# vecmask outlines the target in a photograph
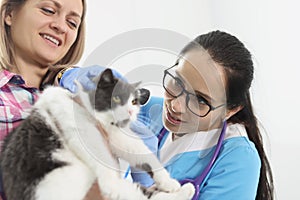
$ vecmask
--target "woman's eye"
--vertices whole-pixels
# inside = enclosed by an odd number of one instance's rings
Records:
[[[176,82],[176,84],[182,84],[182,80],[181,82],[180,78],[176,77],[174,78]]]
[[[42,10],[42,11],[47,14],[55,14],[55,10],[54,10],[50,8],[44,8],[46,7],[40,9]]]
[[[77,22],[76,22],[72,20],[68,20],[68,22],[73,28],[77,28],[78,27]]]
[[[198,103],[201,104],[206,104],[207,106],[208,102],[208,101],[201,96],[200,95],[196,95]]]
[[[121,103],[121,100],[119,96],[113,96],[112,99],[114,103],[119,104]]]
[[[179,78],[175,77],[175,86],[181,88],[183,88],[184,84],[183,83]]]

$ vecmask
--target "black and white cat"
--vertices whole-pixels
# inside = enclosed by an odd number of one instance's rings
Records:
[[[135,84],[130,84],[114,77],[110,69],[106,69],[95,81],[98,88],[94,91],[85,91],[78,85],[78,94],[73,94],[66,90],[58,87],[47,87],[34,106],[29,117],[14,131],[9,134],[4,142],[0,160],[2,172],[4,190],[9,200],[82,200],[96,179],[103,195],[111,200],[121,199],[126,200],[186,200],[191,199],[194,193],[194,186],[188,183],[182,186],[175,180],[170,177],[167,171],[163,168],[158,160],[144,144],[140,138],[128,133],[126,128],[130,120],[130,113],[127,108],[128,102],[138,103],[147,99],[149,94],[142,95],[146,90],[137,89]],[[117,158],[121,158],[127,161],[133,166],[138,167],[149,172],[153,178],[158,189],[154,192],[146,192],[138,185],[122,178],[120,174]],[[101,134],[101,127],[105,129],[108,134]]]

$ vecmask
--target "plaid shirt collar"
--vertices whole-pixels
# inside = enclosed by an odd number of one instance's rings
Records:
[[[6,70],[2,70],[1,72],[0,70],[0,88],[1,88],[8,83],[16,84],[17,85],[21,85],[25,87],[27,87],[24,80],[21,76],[14,73],[10,72]]]
[[[21,76],[3,69],[0,73],[0,95],[1,93],[0,100],[0,148],[1,150],[1,145],[4,138],[11,131],[21,123],[21,121],[25,119],[29,114],[33,104],[35,103],[39,96],[40,92],[37,88],[31,87],[26,86],[24,79]]]

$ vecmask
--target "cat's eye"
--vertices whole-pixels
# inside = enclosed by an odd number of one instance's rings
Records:
[[[113,96],[112,99],[114,103],[119,104],[121,103],[121,98],[118,96]]]

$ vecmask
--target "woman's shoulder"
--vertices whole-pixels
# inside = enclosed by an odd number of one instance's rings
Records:
[[[248,134],[244,125],[240,124],[229,124],[227,128],[227,130],[224,142],[223,143],[223,147],[226,152],[229,153],[232,151],[247,151],[250,153],[258,156],[258,153],[256,148],[253,142],[248,138]]]
[[[246,167],[246,165],[252,165],[254,170],[260,168],[260,158],[257,150],[253,142],[248,138],[248,134],[244,125],[240,124],[236,123],[238,124],[228,124],[228,125],[225,138],[223,142],[218,162],[221,163],[227,164],[228,163],[235,163],[236,168],[237,167]]]
[[[246,161],[254,163],[257,165],[260,165],[260,160],[258,152],[253,142],[248,139],[248,138],[244,136],[239,136],[241,137],[236,137],[230,138],[225,140],[222,147],[222,152],[220,158],[220,160],[223,156],[223,159],[233,159],[233,161],[238,162],[245,162]]]
[[[224,140],[220,153],[212,168],[202,184],[201,198],[206,199],[238,199],[239,195],[244,195],[246,199],[254,199],[253,194],[255,194],[259,178],[261,162],[258,153],[254,145],[247,137],[241,136],[237,136]],[[185,152],[174,157],[166,164],[168,170],[172,176],[179,180],[192,177],[194,179],[200,175],[208,164],[213,152],[215,145],[214,147],[200,151]]]
[[[248,138],[247,133],[244,126],[239,124],[229,125],[227,132],[228,134],[224,141],[221,149],[220,154],[215,164],[215,170],[213,170],[216,174],[221,172],[231,176],[225,176],[227,177],[239,177],[249,181],[256,182],[260,172],[261,162],[259,154],[253,142]]]
[[[241,124],[231,124],[227,126],[226,134],[225,139],[224,139],[222,147],[222,155],[225,156],[228,154],[235,152],[241,152],[246,151],[248,155],[249,154],[253,154],[253,156],[259,156],[256,148],[253,142],[249,140],[247,132],[245,127]]]
[[[248,138],[244,136],[236,137],[226,139],[224,142],[219,156],[215,163],[214,170],[211,172],[214,174],[220,174],[218,173],[224,174],[224,177],[229,178],[236,178],[247,182],[248,181],[250,185],[255,186],[258,181],[259,176],[260,172],[261,162],[260,157],[257,150],[252,142]],[[238,180],[236,184],[240,184]]]
[[[246,199],[254,199],[255,197],[259,179],[261,163],[259,155],[255,147],[251,141],[247,137],[241,136],[227,139],[224,142],[219,156],[215,163],[213,168],[210,173],[207,181],[211,184],[207,184],[203,189],[203,199],[210,199],[209,195],[211,191],[216,192],[216,199],[237,199],[242,196]],[[215,191],[214,188],[221,188],[217,191]]]

